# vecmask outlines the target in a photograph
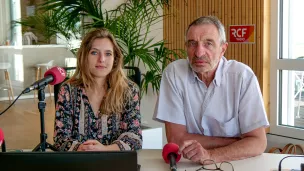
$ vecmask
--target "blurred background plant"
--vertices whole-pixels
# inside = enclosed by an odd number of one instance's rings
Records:
[[[167,49],[165,40],[155,40],[155,37],[151,37],[151,32],[162,32],[162,28],[153,28],[158,22],[162,22],[163,18],[162,10],[165,8],[170,8],[170,4],[169,0],[127,0],[123,3],[113,10],[107,10],[103,8],[104,1],[100,0],[47,0],[39,5],[34,16],[22,18],[18,21],[14,21],[14,24],[20,24],[29,27],[37,34],[41,34],[48,43],[52,38],[57,37],[65,40],[71,51],[76,55],[82,35],[91,30],[91,29],[104,27],[113,33],[124,55],[124,65],[142,68],[141,95],[147,94],[150,87],[153,93],[158,93],[160,86],[161,75],[164,69],[171,61],[185,57],[185,51],[181,49]],[[78,44],[73,40],[79,40]]]

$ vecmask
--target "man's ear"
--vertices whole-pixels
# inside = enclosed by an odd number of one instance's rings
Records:
[[[226,42],[222,44],[221,47],[221,56],[223,56],[228,46],[228,43]]]

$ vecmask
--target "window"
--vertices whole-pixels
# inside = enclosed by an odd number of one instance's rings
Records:
[[[304,16],[303,10],[304,2],[303,0],[272,0],[271,3],[271,46],[270,83],[270,124],[271,122],[270,131],[272,133],[297,138],[304,139],[304,31],[304,24],[303,20]]]

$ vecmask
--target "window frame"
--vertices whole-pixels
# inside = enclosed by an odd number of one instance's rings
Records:
[[[284,35],[282,29],[288,29],[286,25],[287,24],[283,25],[283,17],[287,17],[283,15],[283,5],[282,5],[283,0],[271,0],[271,18],[270,31],[271,29],[270,36],[270,133],[290,137],[301,139],[304,139],[304,129],[289,126],[279,125],[281,117],[280,116],[280,110],[284,110],[284,106],[287,104],[282,104],[281,98],[282,98],[282,81],[282,70],[304,70],[303,68],[304,64],[304,60],[290,59],[283,59],[282,56],[286,55],[282,47],[289,46],[287,41],[281,41],[288,38],[288,36]],[[283,113],[283,117],[289,115]],[[283,109],[279,107],[283,105]],[[284,4],[285,6],[286,0],[285,0]]]

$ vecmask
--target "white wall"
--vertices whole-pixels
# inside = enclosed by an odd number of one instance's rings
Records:
[[[105,0],[103,4],[104,9],[106,9],[108,11],[112,10],[116,8],[121,4],[127,1],[125,0]]]

